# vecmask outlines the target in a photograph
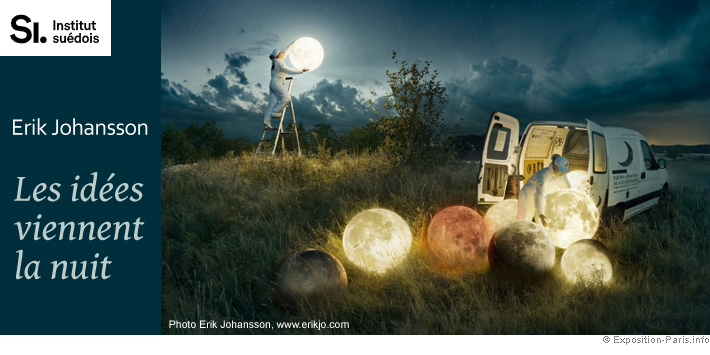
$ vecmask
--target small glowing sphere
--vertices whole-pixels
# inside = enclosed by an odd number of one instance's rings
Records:
[[[566,175],[570,183],[572,189],[576,190],[583,193],[587,193],[587,188],[588,188],[587,184],[588,180],[587,173],[586,171],[576,170],[571,172]]]
[[[313,249],[307,249],[298,252],[287,259],[278,271],[274,286],[278,299],[285,305],[294,305],[304,299],[329,294],[347,289],[347,277],[344,267],[337,258],[324,251]]]
[[[356,265],[367,270],[381,274],[403,261],[411,248],[412,238],[411,231],[406,221],[391,210],[377,208],[367,210],[358,214],[347,224],[343,237],[344,250],[348,259]]]
[[[324,51],[320,43],[315,39],[308,37],[302,37],[295,41],[291,50],[289,57],[293,66],[298,69],[306,68],[310,70],[314,70],[320,66],[324,58]]]
[[[499,229],[492,242],[492,248],[494,251],[489,253],[489,261],[493,264],[494,259],[498,258],[505,264],[520,270],[536,273],[548,271],[554,266],[555,260],[555,246],[545,228],[533,222],[532,221],[513,221]]]
[[[591,198],[587,195],[581,192],[570,189],[565,189],[553,193],[548,196],[545,203],[545,210],[544,214],[547,218],[548,230],[556,246],[564,249],[573,243],[581,239],[590,239],[594,236],[599,224],[599,212]]]
[[[587,286],[600,285],[609,281],[612,277],[613,272],[610,253],[604,245],[596,240],[584,239],[576,242],[569,246],[565,251],[561,260],[561,268],[566,278],[576,284],[581,284]]]
[[[431,219],[427,232],[426,244],[431,255],[438,266],[448,268],[479,268],[486,265],[486,253],[490,238],[486,225],[482,217],[473,209],[463,206],[451,206],[440,211]]]
[[[517,214],[518,200],[514,199],[508,199],[500,202],[491,207],[486,213],[484,217],[488,230],[489,235],[491,236],[496,233],[496,231],[507,224],[516,220]]]

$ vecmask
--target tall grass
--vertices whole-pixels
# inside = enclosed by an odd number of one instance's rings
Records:
[[[445,166],[423,172],[392,166],[383,155],[375,153],[352,156],[345,154],[307,158],[285,158],[255,162],[250,154],[202,162],[166,180],[162,189],[162,332],[172,334],[218,333],[379,334],[615,334],[626,333],[693,334],[710,332],[710,235],[708,185],[672,185],[672,201],[626,221],[601,227],[596,237],[614,254],[614,279],[604,287],[591,289],[568,285],[558,266],[549,274],[531,277],[499,269],[453,275],[433,268],[422,250],[421,236],[427,222],[436,211],[451,204],[475,205],[477,168],[466,164]],[[415,239],[412,250],[406,261],[382,276],[369,274],[346,260],[340,237],[349,219],[360,211],[375,207],[391,208],[409,222]],[[305,303],[298,310],[285,311],[271,301],[271,284],[279,267],[292,253],[307,248],[319,248],[336,256],[348,271],[348,291],[338,296]],[[301,321],[349,322],[349,329],[295,330],[218,330],[168,328],[168,320],[195,321],[204,320],[267,321]]]

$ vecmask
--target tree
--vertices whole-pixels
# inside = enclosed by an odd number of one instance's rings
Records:
[[[392,58],[399,67],[397,71],[386,71],[390,92],[385,95],[382,105],[384,113],[375,107],[371,98],[370,104],[378,115],[377,120],[377,126],[385,135],[383,145],[384,151],[398,162],[410,165],[430,165],[443,159],[443,145],[446,128],[443,122],[444,109],[449,100],[445,89],[437,79],[438,71],[431,69],[431,62],[425,61],[423,65],[419,60],[411,64],[406,61],[400,61],[396,59],[396,52],[392,51]]]
[[[177,164],[189,162],[196,160],[196,152],[194,147],[184,134],[183,132],[178,130],[175,126],[170,125],[161,135],[161,156]]]
[[[676,159],[682,156],[681,150],[676,146],[672,146],[667,149],[666,156],[670,159]]]
[[[364,127],[355,127],[344,136],[345,145],[349,152],[360,153],[366,150],[374,151],[381,145],[383,139],[381,131],[377,129],[377,125],[373,122],[368,122]]]
[[[238,154],[244,151],[249,151],[255,148],[247,138],[229,138],[223,137],[223,131],[217,127],[215,121],[205,122],[201,127],[196,123],[192,123],[182,131],[171,125],[161,135],[161,156],[174,164],[191,163],[202,159],[222,157],[230,151]]]

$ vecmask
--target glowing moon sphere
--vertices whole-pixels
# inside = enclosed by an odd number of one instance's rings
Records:
[[[432,219],[427,230],[427,236],[426,243],[431,255],[438,266],[448,268],[478,268],[486,264],[486,253],[490,238],[486,225],[482,217],[473,209],[463,206],[452,206],[439,211]]]
[[[572,171],[566,175],[569,182],[570,182],[571,188],[580,192],[585,193],[587,192],[588,186],[587,184],[588,180],[587,171],[577,170],[576,171]]]
[[[324,251],[313,249],[308,249],[297,252],[287,259],[281,267],[274,282],[276,294],[281,302],[286,305],[293,305],[304,299],[330,294],[347,289],[347,276],[343,265],[332,255]]]
[[[513,221],[499,229],[492,242],[493,252],[489,253],[490,264],[494,264],[493,259],[497,257],[505,264],[522,271],[537,273],[548,271],[554,266],[556,253],[555,252],[555,246],[550,237],[546,229],[540,225],[530,221],[521,221]]]
[[[313,70],[320,66],[324,58],[324,52],[322,47],[318,41],[309,37],[303,37],[296,40],[290,52],[289,57],[293,66],[298,69],[307,68]]]
[[[596,285],[600,285],[609,281],[612,277],[613,272],[610,253],[604,245],[596,240],[584,239],[576,242],[569,246],[565,251],[561,260],[561,267],[564,274],[567,279],[576,284],[582,284],[586,286]]]
[[[585,239],[590,239],[594,236],[599,224],[599,212],[591,198],[587,195],[581,192],[570,189],[566,189],[552,193],[546,198],[544,215],[546,216],[548,225],[547,228],[556,246],[564,249],[578,240]]]
[[[367,210],[356,215],[347,225],[343,237],[344,250],[348,259],[356,265],[367,270],[381,274],[403,261],[411,248],[412,238],[411,231],[406,221],[391,210],[377,208]]]
[[[489,236],[495,234],[497,230],[507,224],[516,220],[518,200],[514,199],[508,199],[500,202],[491,207],[486,213],[484,217],[488,230]]]

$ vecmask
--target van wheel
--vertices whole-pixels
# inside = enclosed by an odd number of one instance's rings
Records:
[[[661,190],[661,193],[659,199],[659,204],[662,205],[667,205],[670,201],[670,196],[668,190],[668,186],[666,183]]]

